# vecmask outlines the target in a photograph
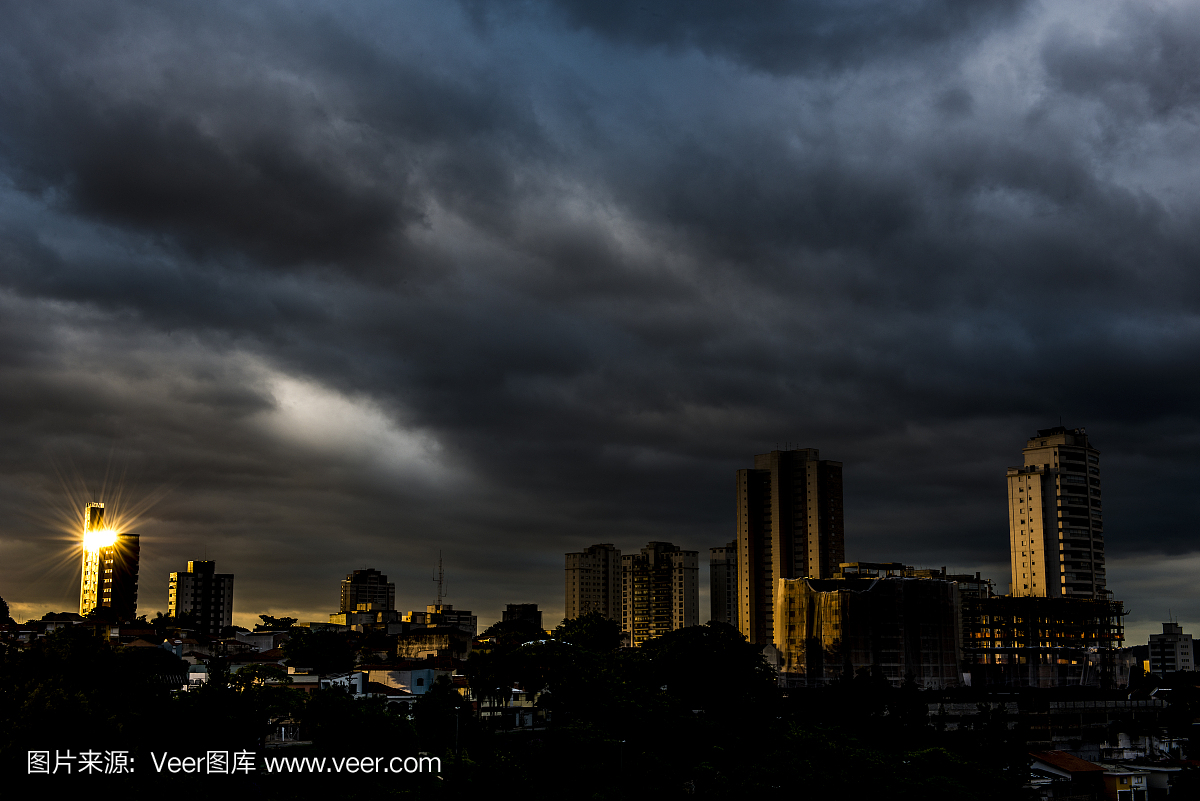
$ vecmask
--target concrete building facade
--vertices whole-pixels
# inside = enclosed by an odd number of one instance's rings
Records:
[[[1007,470],[1011,571],[1010,594],[1015,596],[1093,598],[1107,598],[1099,451],[1091,446],[1085,428],[1067,429],[1062,426],[1038,431],[1023,450],[1025,465]]]
[[[386,611],[395,609],[395,584],[387,581],[387,576],[374,569],[353,570],[341,583],[340,602],[339,612],[372,611]]]
[[[170,573],[168,592],[168,615],[177,618],[182,614],[192,614],[200,631],[217,636],[224,628],[232,625],[234,574],[216,574],[214,561],[189,561],[187,571]]]
[[[676,629],[699,625],[698,551],[686,551],[670,543],[651,542],[638,553],[622,555],[622,631],[629,645],[636,647],[651,639]]]
[[[1174,622],[1163,623],[1163,633],[1149,635],[1149,652],[1150,672],[1157,676],[1180,671],[1193,671],[1197,670],[1193,657],[1192,635],[1184,633],[1181,626]]]
[[[770,644],[775,633],[774,604],[780,579],[831,578],[844,558],[842,463],[820,459],[818,449],[794,449],[755,455],[754,468],[736,471],[737,556],[738,562],[737,612],[739,630],[754,644]]]
[[[622,621],[622,553],[611,544],[596,544],[583,551],[565,554],[565,619],[574,619],[593,612],[600,612],[605,618],[618,622]]]
[[[738,625],[737,610],[737,544],[736,540],[723,546],[710,548],[710,620],[736,626]]]

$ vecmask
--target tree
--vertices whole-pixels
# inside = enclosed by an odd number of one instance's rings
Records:
[[[428,743],[432,749],[444,753],[454,747],[456,740],[461,741],[465,733],[463,729],[474,721],[469,705],[445,675],[439,675],[432,685],[416,702],[413,709],[414,721],[419,740],[423,745]]]
[[[286,664],[290,666],[310,668],[320,676],[350,672],[356,664],[356,650],[346,636],[336,632],[314,631],[304,628],[297,628],[282,648],[287,657]]]
[[[268,685],[293,685],[293,680],[285,668],[273,663],[258,663],[245,666],[229,676],[229,686],[236,691],[244,692]]]
[[[604,653],[613,651],[621,645],[621,633],[620,624],[607,618],[601,612],[591,612],[578,618],[572,619],[565,619],[555,633],[556,638],[594,652]]]
[[[283,617],[277,618],[263,614],[259,616],[263,623],[256,624],[255,631],[286,631],[293,627],[297,622],[297,618],[287,617]]]
[[[518,646],[528,642],[546,639],[546,634],[534,621],[527,619],[517,619],[496,622],[479,636],[484,639],[491,638],[500,646]]]
[[[749,642],[738,630],[727,624],[711,622],[705,625],[674,630],[647,642],[640,649],[642,657],[648,659],[647,675],[653,685],[667,686],[670,697],[682,702],[684,709],[705,709],[711,712],[718,707],[726,711],[743,710],[776,698],[776,676],[759,648]]]
[[[9,607],[2,597],[0,597],[0,623],[12,623],[14,622],[10,615]]]

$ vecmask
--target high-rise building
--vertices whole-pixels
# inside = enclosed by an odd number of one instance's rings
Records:
[[[599,612],[607,618],[618,622],[622,621],[622,563],[621,552],[611,544],[596,544],[583,551],[565,554],[565,619],[574,619],[592,612]]]
[[[1061,426],[1038,431],[1023,450],[1025,465],[1007,469],[1011,574],[1010,591],[1011,596],[1107,598],[1102,513],[1099,451],[1091,446],[1085,428],[1067,429]]]
[[[737,470],[738,628],[755,644],[771,644],[774,636],[774,600],[780,579],[833,577],[844,557],[844,530],[841,462],[820,459],[818,449],[792,449],[754,456],[754,469]]]
[[[651,639],[676,629],[698,625],[698,551],[685,551],[670,543],[651,542],[638,553],[622,555],[622,630],[629,644],[636,647]]]
[[[1163,623],[1163,633],[1149,635],[1149,651],[1150,673],[1159,676],[1179,671],[1193,671],[1197,670],[1193,657],[1192,635],[1184,633],[1181,626],[1174,622]]]
[[[86,615],[99,607],[110,607],[117,620],[131,620],[136,616],[137,600],[137,587],[140,553],[140,541],[138,535],[118,532],[105,523],[105,505],[94,501],[85,507],[83,526],[83,548],[80,605],[80,615]]]
[[[737,542],[733,541],[723,546],[710,548],[710,620],[737,626]]]
[[[371,611],[386,611],[395,609],[395,584],[387,581],[387,576],[374,569],[355,570],[341,582],[340,612]]]
[[[191,614],[199,631],[217,636],[224,628],[232,625],[234,574],[216,574],[214,561],[188,561],[186,572],[171,572],[169,582],[168,615],[177,619],[183,614]]]

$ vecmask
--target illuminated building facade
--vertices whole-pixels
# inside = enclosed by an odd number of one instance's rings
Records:
[[[698,551],[686,551],[670,543],[651,542],[638,553],[622,555],[622,630],[629,644],[636,647],[669,631],[699,624],[698,599]]]
[[[136,615],[140,544],[138,535],[116,532],[105,524],[105,505],[95,501],[85,507],[83,526],[83,548],[80,605],[80,614],[85,616],[100,607],[109,607],[117,620],[132,620]]]
[[[1011,596],[1058,597],[1101,599],[1107,598],[1099,451],[1091,446],[1085,429],[1057,427],[1038,431],[1023,450],[1025,465],[1007,470],[1009,513],[1011,577],[1010,592]]]
[[[169,582],[168,615],[175,618],[185,614],[191,614],[198,631],[218,636],[224,628],[232,625],[234,574],[216,574],[214,561],[188,561],[187,572],[171,572]]]
[[[832,578],[844,558],[844,530],[841,462],[820,459],[818,449],[792,449],[754,456],[754,469],[737,470],[737,594],[738,628],[752,643],[771,644],[774,630],[774,603],[779,579]]]
[[[962,634],[960,593],[956,582],[918,575],[937,575],[929,571],[914,571],[900,564],[853,563],[844,565],[845,571],[830,579],[780,579],[777,586],[774,638],[781,662],[780,669],[784,684],[819,685],[854,676],[861,669],[878,670],[893,686],[900,686],[910,675],[917,686],[934,690],[958,685],[961,680],[960,666]]]
[[[104,503],[89,503],[85,509],[83,532],[83,556],[79,614],[85,616],[95,609],[98,604],[100,569],[99,541],[102,537],[104,510]]]

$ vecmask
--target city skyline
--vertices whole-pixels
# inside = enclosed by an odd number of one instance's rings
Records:
[[[1010,570],[1017,581],[1037,579],[1038,574],[1026,575],[1019,572],[1031,566],[1043,575],[1064,571],[1062,593],[1056,588],[1038,590],[1038,584],[1008,585],[1008,594],[1014,596],[1042,595],[1113,598],[1104,585],[1105,564],[1102,521],[1070,517],[1080,513],[1071,505],[1079,502],[1069,495],[1082,485],[1085,492],[1100,496],[1099,452],[1090,443],[1085,428],[1070,429],[1060,426],[1039,430],[1025,443],[1023,467],[1008,467]],[[828,578],[811,571],[837,571],[832,565],[845,559],[840,462],[820,459],[818,449],[797,447],[755,456],[756,470],[736,470],[735,506],[739,538],[801,543],[793,548],[797,562],[787,571],[797,577]],[[609,575],[610,570],[588,560],[605,559],[604,554],[611,551],[613,565],[633,559],[611,544],[592,545],[580,553],[566,553],[566,588],[563,617],[567,619],[607,607],[601,601],[611,593],[616,617],[628,631],[631,613],[627,595],[618,589],[622,574],[627,582],[630,574],[628,565]],[[80,612],[96,595],[95,566],[89,567],[108,544],[128,536],[118,529],[136,519],[127,515],[113,527],[104,522],[105,503],[87,502],[76,535],[84,556],[79,597]],[[377,569],[355,569],[340,582],[340,612],[345,613],[349,607],[395,610],[396,587]],[[681,608],[673,627],[696,625],[704,616],[700,608],[710,604],[711,586],[703,593],[696,593],[702,583],[699,577],[712,578],[712,570],[698,570],[698,564],[691,565],[690,589],[680,596],[691,599],[686,623]],[[1093,554],[1047,553],[1053,540],[1061,549],[1081,547],[1072,540],[1080,536],[1078,525],[1090,525]],[[188,562],[188,573],[170,573],[168,614],[174,614],[178,576],[193,576],[193,564],[212,574],[214,562]],[[729,560],[737,574],[738,540],[709,549],[711,557],[722,551],[721,562]],[[1020,549],[1033,546],[1017,539],[1026,536],[1026,502],[1029,506],[1029,535],[1043,553],[1041,562],[1021,562],[1036,555]],[[444,579],[440,554],[436,578],[438,604],[443,599]],[[759,556],[747,572],[754,574],[773,568]],[[590,590],[600,573],[613,585],[607,590]],[[247,626],[255,625],[258,612],[241,612],[238,618]],[[765,520],[749,520],[751,506],[762,507]],[[221,594],[232,598],[232,575],[216,576],[228,582]],[[221,614],[223,627],[231,624],[231,600]],[[365,595],[348,600],[348,588],[360,585]],[[650,549],[663,545],[674,552],[681,549],[668,543],[650,542]],[[137,596],[136,555],[132,593]],[[494,622],[484,615],[484,627],[505,618],[505,612]],[[1088,587],[1073,583],[1086,574]],[[777,530],[772,521],[784,520],[785,529]],[[1140,638],[1142,626],[1135,626],[1134,641]],[[694,563],[699,552],[686,551]],[[1080,564],[1065,560],[1096,559]],[[1064,573],[1086,568],[1085,574]],[[762,635],[756,638],[768,643],[771,637]],[[820,555],[830,547],[837,553]],[[805,529],[820,533],[802,534]],[[743,620],[742,628],[753,626]],[[1090,499],[1098,510],[1097,498]],[[1019,495],[1029,488],[1029,496]],[[738,583],[730,577],[731,587]],[[641,549],[642,559],[648,550]],[[624,616],[619,612],[624,603]],[[799,534],[790,533],[794,527]]]
[[[1021,444],[1040,428],[1085,427],[1103,457],[1106,587],[1127,604],[1130,641],[1158,630],[1169,612],[1188,630],[1200,629],[1195,376],[1200,310],[1196,92],[1192,80],[1200,10],[1122,2],[1039,4],[1015,2],[939,4],[680,6],[660,18],[633,4],[528,3],[504,13],[476,3],[180,6],[152,3],[14,5],[0,39],[0,409],[0,592],[20,618],[77,608],[80,557],[62,520],[77,495],[135,523],[140,545],[139,609],[166,611],[168,573],[202,558],[237,576],[236,623],[259,613],[319,620],[338,608],[337,583],[355,569],[377,568],[396,584],[397,608],[422,609],[435,599],[431,575],[444,552],[447,602],[493,623],[508,603],[539,603],[548,623],[562,618],[562,554],[609,541],[626,553],[658,540],[705,554],[736,536],[730,477],[754,454],[808,446],[844,464],[845,556],[987,575],[1003,586],[1010,571],[1005,473]],[[707,572],[701,555],[701,616],[707,611]]]

